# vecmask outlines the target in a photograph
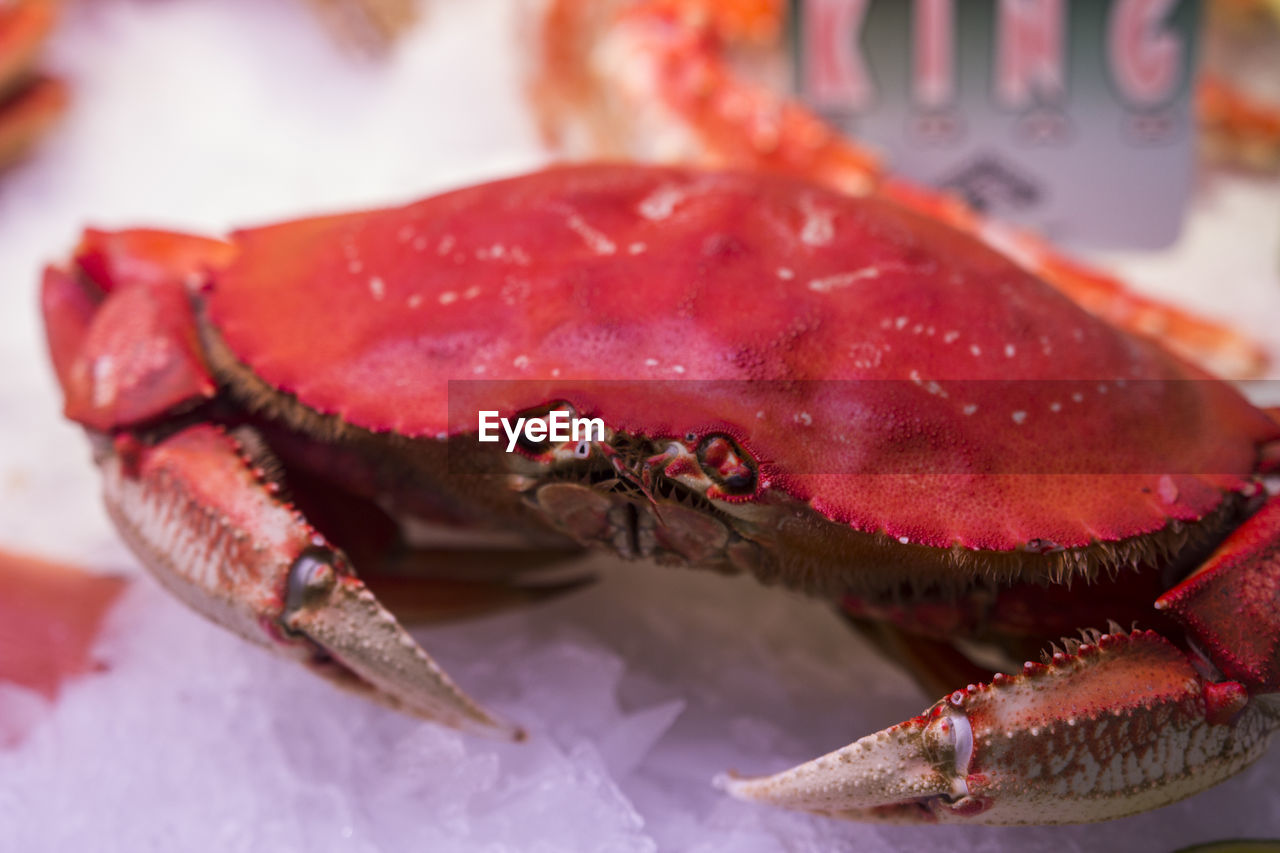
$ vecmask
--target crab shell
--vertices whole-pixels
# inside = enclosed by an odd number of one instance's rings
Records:
[[[230,354],[266,384],[308,408],[367,430],[431,439],[476,432],[476,407],[449,403],[449,388],[507,416],[560,399],[620,432],[663,440],[727,431],[760,466],[759,487],[742,501],[806,504],[832,522],[923,546],[1008,551],[1041,539],[1069,549],[1153,534],[1176,522],[1197,522],[1251,482],[1260,443],[1276,436],[1276,425],[1231,390],[1150,344],[1118,334],[997,254],[935,223],[875,201],[856,201],[780,178],[586,166],[463,190],[400,209],[316,219],[236,233],[236,260],[213,277],[203,298],[208,318]],[[1055,468],[1062,476],[1025,478]]]
[[[848,198],[786,177],[598,164],[558,169],[440,195],[402,208],[310,219],[236,232],[227,243],[150,232],[90,233],[70,272],[53,267],[46,277],[45,310],[51,349],[72,418],[116,441],[102,456],[113,513],[135,547],[162,576],[184,573],[183,597],[246,634],[268,614],[322,646],[345,641],[339,661],[370,645],[343,632],[383,614],[337,556],[330,571],[310,557],[325,539],[261,489],[221,436],[191,422],[227,420],[227,405],[252,413],[275,452],[299,459],[320,448],[350,447],[380,488],[419,476],[459,515],[498,514],[497,524],[537,522],[635,556],[740,570],[826,592],[960,586],[976,578],[1053,581],[1119,564],[1171,565],[1193,531],[1217,540],[1257,493],[1262,454],[1280,428],[1235,392],[1152,344],[1117,332],[972,238],[883,202]],[[994,821],[1103,819],[1184,796],[1258,757],[1271,730],[1252,703],[1245,735],[1215,736],[1220,747],[1205,763],[1180,765],[1145,794],[1094,808],[1098,790],[1075,792],[1092,806],[1053,817],[1044,791],[1022,797],[997,770],[966,779],[955,714],[904,724],[925,751],[931,781],[832,798],[832,778],[820,774],[820,795],[794,794],[812,774],[735,785],[739,795],[867,817],[920,820],[921,809],[883,811],[905,797],[936,818],[991,811],[982,785],[1006,798]],[[1159,694],[1124,702],[1125,713],[1160,714],[1178,707],[1172,738],[1193,738],[1242,714],[1251,691],[1270,692],[1273,644],[1240,668],[1248,685],[1207,683],[1168,639],[1140,633],[1095,641],[1121,662],[1105,672],[1150,672]],[[580,455],[555,448],[513,453],[475,443],[479,409],[510,416],[557,404],[605,422],[608,436]],[[1098,668],[1073,655],[1056,682],[1084,708],[1131,683],[1071,675]],[[388,660],[355,672],[383,693],[399,697],[412,664]],[[232,544],[190,544],[216,512],[239,533]],[[415,707],[437,709],[461,695],[418,650],[440,693]],[[1256,541],[1273,539],[1278,516],[1273,504],[1249,524]],[[1252,550],[1225,577],[1239,590],[1253,577]],[[437,719],[492,723],[471,706],[459,704]],[[565,481],[564,471],[611,466],[617,477]],[[498,477],[452,469],[479,457],[493,462]],[[1211,603],[1201,641],[1210,642],[1224,609]],[[990,688],[1005,697],[1044,693],[1021,683]],[[1267,575],[1252,600],[1269,601],[1278,579]],[[205,606],[193,590],[201,585],[221,603]],[[318,467],[350,468],[341,453]],[[952,738],[939,754],[937,724]],[[184,509],[162,504],[180,490]]]

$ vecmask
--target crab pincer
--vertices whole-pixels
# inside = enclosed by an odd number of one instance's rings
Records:
[[[1280,715],[1264,701],[1252,701],[1238,682],[1211,682],[1202,677],[1183,652],[1152,630],[1093,634],[1043,663],[1028,662],[1021,673],[958,689],[918,717],[863,738],[842,749],[771,777],[724,780],[724,788],[740,798],[860,820],[885,822],[1074,823],[1112,819],[1167,804],[1223,780],[1259,758],[1280,723]]]
[[[103,476],[105,504],[123,537],[166,588],[201,613],[247,638],[281,650],[339,684],[393,707],[448,725],[508,737],[521,737],[519,730],[484,711],[455,685],[359,579],[343,551],[328,541],[282,493],[278,462],[250,425],[229,426],[202,419],[216,385],[197,346],[188,289],[200,287],[202,273],[228,261],[232,254],[227,243],[154,231],[88,233],[69,269],[53,267],[46,271],[43,298],[55,368],[65,387],[67,413],[88,427]],[[188,413],[166,423],[163,414]]]

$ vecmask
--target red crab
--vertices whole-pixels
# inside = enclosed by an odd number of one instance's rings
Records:
[[[725,782],[738,796],[859,819],[1006,823],[1099,821],[1168,803],[1214,784],[1260,757],[1280,719],[1272,702],[1280,682],[1280,500],[1267,498],[1260,478],[1274,467],[1280,425],[1233,390],[1150,342],[1117,331],[972,237],[878,199],[855,199],[790,177],[615,164],[557,169],[453,192],[401,208],[315,218],[237,232],[224,241],[154,231],[88,232],[69,263],[46,270],[42,294],[48,341],[69,417],[87,428],[104,477],[107,506],[121,533],[163,584],[204,614],[389,704],[447,724],[517,735],[464,696],[370,591],[392,563],[401,571],[386,600],[410,590],[448,606],[456,590],[398,536],[396,522],[417,518],[527,533],[535,543],[604,545],[624,557],[738,572],[832,597],[925,675],[955,689],[922,715],[776,777]],[[560,409],[603,420],[604,434],[556,443],[528,435],[515,452],[477,441],[478,409],[533,416]],[[978,679],[950,642],[975,639],[1014,655],[1082,628],[1084,637],[1017,671]]]

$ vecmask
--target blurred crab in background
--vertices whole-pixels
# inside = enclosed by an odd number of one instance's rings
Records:
[[[1274,172],[1280,165],[1280,92],[1256,93],[1241,88],[1247,78],[1275,79],[1274,66],[1268,70],[1266,60],[1280,52],[1280,4],[1272,0],[1214,0],[1210,3],[1205,68],[1201,74],[1197,96],[1197,105],[1205,150],[1217,161],[1265,172]]]
[[[336,36],[344,42],[370,54],[378,54],[386,51],[398,36],[416,21],[419,10],[416,0],[306,0]]]
[[[65,83],[37,71],[36,65],[41,47],[54,26],[57,9],[54,0],[10,0],[0,4],[0,169],[10,166],[22,158],[66,109],[68,95]]]
[[[715,98],[729,101],[764,94],[743,81],[760,77],[759,73],[736,74],[755,64],[775,73],[786,4],[777,0],[541,0],[532,4],[539,19],[534,94],[548,138],[556,142],[574,134],[567,126],[588,123],[587,153],[656,153],[654,140],[670,133],[694,135],[682,143],[711,149],[677,156],[745,164],[776,161],[765,152],[777,143],[763,138],[780,131],[798,136],[796,142],[820,132],[796,113],[796,105],[755,103],[754,108],[772,110],[777,127],[769,128],[768,116],[758,113],[753,155],[719,149],[732,141],[732,119],[713,140],[709,127],[681,129],[692,103],[677,107],[673,101],[700,97],[697,91],[660,91],[670,86],[719,91]],[[1277,37],[1280,7],[1271,0],[1210,0],[1208,22],[1210,60],[1199,81],[1197,107],[1205,148],[1216,160],[1268,171],[1280,164],[1280,105],[1244,91],[1231,71],[1239,45]],[[422,4],[414,0],[308,0],[339,37],[371,53],[383,52],[416,21]],[[1216,341],[1217,331],[1156,303],[1134,299],[1113,311],[1144,313],[1147,326],[1167,324],[1186,339],[1187,349],[1221,350],[1221,368],[1244,375],[1256,371],[1258,354],[1243,341]],[[1116,290],[1118,281],[1070,263],[1056,275],[1091,305],[1132,299]],[[626,92],[617,88],[629,74],[643,74],[643,65],[626,55],[636,48],[653,51],[648,61],[666,66],[658,90]],[[653,99],[649,113],[661,102],[680,116],[664,116],[659,126],[637,131],[638,121],[629,128],[621,121],[628,111],[622,104],[635,97]],[[847,142],[848,172],[836,180],[855,188],[879,169],[875,156]],[[903,188],[916,204],[935,206],[936,213],[964,218],[945,200]],[[1017,236],[1025,251],[1040,255],[1045,249],[1027,234]],[[641,37],[638,44],[626,45],[647,27],[684,32]],[[738,54],[731,72],[723,62],[728,53]],[[667,160],[677,154],[667,149],[658,156]],[[593,56],[599,44],[603,56]]]

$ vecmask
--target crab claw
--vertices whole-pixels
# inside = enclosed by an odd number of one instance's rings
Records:
[[[418,645],[356,576],[343,553],[335,548],[290,505],[276,497],[279,489],[265,474],[271,461],[248,456],[254,440],[243,443],[214,425],[196,424],[149,446],[130,436],[97,439],[108,509],[125,538],[161,582],[192,607],[243,636],[298,657],[340,685],[362,692],[388,705],[450,726],[518,738],[521,731],[493,717],[466,696]]]
[[[1274,706],[1252,698],[1238,682],[1210,683],[1203,679],[1182,652],[1154,631],[1095,635],[1044,664],[1027,663],[1019,676],[997,675],[992,682],[955,691],[918,717],[862,739],[842,749],[771,777],[727,779],[721,784],[736,797],[847,818],[893,822],[967,822],[993,824],[1076,823],[1110,819],[1171,803],[1219,782],[1259,758],[1280,721]]]

